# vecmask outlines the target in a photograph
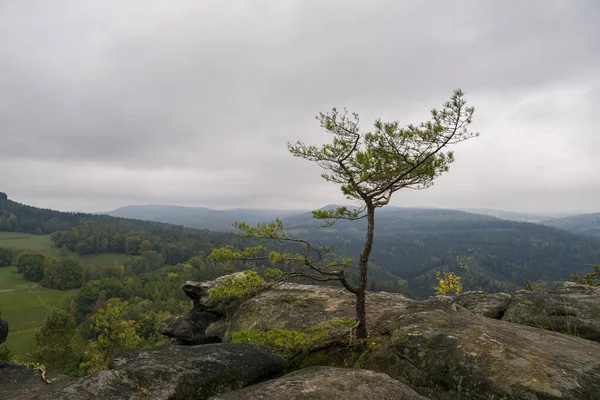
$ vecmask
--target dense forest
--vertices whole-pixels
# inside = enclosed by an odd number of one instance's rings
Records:
[[[503,220],[494,217],[451,210],[390,208],[378,210],[376,225],[376,236],[371,259],[374,263],[407,280],[409,289],[422,296],[431,293],[431,286],[438,271],[447,270],[457,273],[462,277],[466,290],[511,291],[522,286],[525,280],[549,283],[571,279],[571,274],[585,271],[585,263],[598,263],[600,259],[600,240],[541,225]],[[299,216],[287,221],[287,226],[298,234],[329,243],[335,243],[336,250],[342,253],[348,253],[360,247],[363,242],[364,223],[360,221],[344,221],[326,229],[320,227],[308,218]]]
[[[420,296],[431,295],[437,272],[447,270],[458,273],[462,278],[466,290],[512,291],[522,286],[526,280],[549,285],[554,282],[568,280],[573,273],[583,273],[586,263],[596,263],[600,261],[600,240],[537,224],[505,220],[488,215],[445,209],[432,209],[404,208],[390,206],[377,210],[375,238],[371,260],[375,267],[389,274],[389,279],[399,278],[408,290]],[[323,228],[320,221],[313,218],[310,211],[281,217],[285,225],[293,235],[332,246],[338,253],[355,257],[364,242],[365,221],[339,221],[332,227]],[[168,220],[170,209],[159,206],[136,207],[137,216],[159,214],[163,220]],[[179,222],[202,228],[200,220],[194,216],[194,208],[183,212],[180,207],[177,212]],[[225,222],[218,219],[222,214],[217,211],[211,223],[220,221],[222,228],[226,226]],[[182,215],[188,215],[188,220],[182,219]],[[331,204],[324,209],[337,207]],[[207,209],[202,210],[203,215],[207,215]]]
[[[209,254],[213,247],[235,242],[236,238],[229,234],[204,230],[192,229],[177,225],[83,213],[68,213],[34,207],[10,201],[4,193],[0,193],[0,231],[40,234],[51,234],[52,241],[58,249],[64,247],[80,255],[108,253],[119,253],[138,256],[147,251],[154,251],[160,254],[166,264],[172,265],[183,262],[198,254]]]
[[[71,251],[81,256],[92,254],[113,253],[125,254],[133,257],[123,266],[127,274],[139,274],[151,272],[165,265],[175,265],[187,262],[195,257],[205,260],[213,248],[229,245],[239,249],[257,243],[253,240],[246,239],[227,232],[218,232],[189,228],[178,225],[101,215],[78,213],[68,213],[37,208],[11,201],[4,194],[0,199],[0,216],[11,223],[8,232],[41,233],[50,234],[55,247]],[[370,290],[406,291],[405,284],[400,278],[379,265],[374,265],[370,272],[371,279],[369,285]],[[252,267],[263,269],[267,267],[267,262],[250,264],[237,263],[232,268],[242,269]],[[287,245],[267,241],[265,245],[274,249],[285,249]],[[38,267],[36,277],[40,276],[42,267]],[[272,216],[272,213],[264,212],[263,216]],[[350,276],[356,275],[355,271],[349,271]],[[247,211],[241,210],[242,215],[246,215]],[[84,273],[90,274],[88,269]]]

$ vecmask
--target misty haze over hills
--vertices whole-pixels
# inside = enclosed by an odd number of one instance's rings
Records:
[[[231,231],[233,221],[244,221],[250,224],[272,221],[277,217],[293,224],[290,228],[301,222],[318,225],[320,221],[306,222],[313,218],[310,210],[262,209],[233,209],[217,210],[206,207],[193,207],[166,205],[128,205],[102,214],[118,217],[130,218],[181,225],[189,227],[219,231]],[[388,206],[378,210],[377,214],[381,219],[385,215],[415,213],[419,210],[423,210],[422,215],[426,215],[427,211],[440,210],[454,211],[466,213],[490,216],[511,221],[539,223],[543,222],[547,225],[570,230],[562,227],[568,225],[569,218],[579,214],[560,212],[538,213],[517,212],[482,208],[466,208],[452,209],[429,207],[406,207]],[[565,222],[550,223],[555,219],[566,219]],[[321,209],[333,208],[340,205],[327,205]],[[350,208],[356,206],[346,206]],[[581,218],[585,220],[585,216]]]

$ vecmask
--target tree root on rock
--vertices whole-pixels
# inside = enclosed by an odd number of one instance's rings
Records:
[[[36,368],[36,369],[40,371],[41,375],[42,381],[47,384],[52,384],[52,381],[46,377],[46,370],[40,367]]]

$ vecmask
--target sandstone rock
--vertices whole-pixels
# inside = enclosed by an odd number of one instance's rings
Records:
[[[426,301],[409,304],[405,309],[386,312],[373,326],[379,333],[376,349],[366,358],[362,367],[381,371],[408,384],[422,394],[430,394],[432,398],[491,399],[547,399],[600,400],[600,344],[563,334],[478,316],[465,309],[435,298]]]
[[[164,335],[169,337],[178,339],[179,344],[190,345],[213,343],[221,342],[221,335],[216,336],[212,335],[206,335],[205,333],[208,327],[215,322],[225,318],[221,315],[208,312],[201,312],[194,309],[185,316],[179,317],[173,317],[163,323],[159,328],[159,332]]]
[[[170,320],[159,330],[167,336],[179,339],[183,343],[189,343],[191,338],[211,338],[215,340],[221,339],[226,342],[230,342],[232,333],[249,330],[258,330],[281,329],[301,331],[317,327],[329,329],[329,339],[336,340],[342,335],[349,336],[350,326],[332,326],[329,322],[354,319],[355,315],[354,309],[355,297],[344,289],[326,286],[303,285],[290,283],[278,285],[266,291],[257,293],[251,298],[236,304],[229,302],[222,304],[209,299],[210,291],[222,284],[225,276],[212,281],[204,282],[185,282],[184,291],[194,302],[194,310],[186,316]],[[368,319],[373,320],[385,310],[404,307],[405,303],[414,301],[402,295],[382,292],[376,293],[367,293]],[[225,314],[226,309],[229,315],[227,319],[213,319],[212,314]],[[234,273],[233,277],[244,277],[243,273]]]
[[[373,340],[368,351],[357,359],[346,349],[348,341],[347,327],[339,331],[330,330],[327,337],[308,352],[318,350],[324,352],[320,362],[344,364],[349,361],[356,366],[385,373],[408,384],[422,394],[435,398],[456,399],[499,398],[539,398],[600,399],[600,345],[579,338],[480,316],[458,305],[452,296],[439,296],[426,301],[414,301],[399,295],[379,293],[367,293],[367,311]],[[354,296],[341,289],[292,284],[285,284],[261,293],[243,303],[228,321],[228,330],[223,340],[230,340],[232,333],[249,330],[289,329],[306,332],[327,325],[329,321],[354,317]],[[494,304],[502,303],[506,295],[500,295],[479,309],[483,315],[486,309],[492,313]],[[327,345],[332,351],[327,354]]]
[[[475,314],[490,318],[501,319],[511,301],[511,295],[504,293],[488,293],[481,291],[471,291],[452,296],[455,303],[466,308]]]
[[[355,296],[344,289],[331,287],[287,283],[272,288],[259,294],[241,304],[238,309],[227,321],[227,331],[223,338],[224,343],[231,341],[233,333],[252,330],[264,331],[278,329],[305,332],[310,334],[318,329],[321,339],[310,344],[307,350],[310,351],[332,342],[338,342],[342,339],[348,340],[350,336],[350,329],[354,325],[355,313]],[[366,297],[368,321],[372,322],[386,310],[403,309],[414,301],[399,294],[369,292]]]
[[[600,342],[600,287],[596,287],[584,285],[571,284],[546,292],[534,292],[522,290],[516,292],[502,319],[508,321],[565,333]]]
[[[463,296],[437,296],[425,301],[415,301],[398,294],[367,293],[367,315],[371,332],[367,348],[358,354],[349,347],[349,323],[354,317],[355,296],[340,288],[287,283],[259,293],[242,303],[225,318],[207,326],[207,332],[222,334],[225,343],[250,331],[267,333],[276,329],[307,333],[319,332],[319,339],[301,352],[284,355],[297,366],[332,365],[357,367],[385,373],[411,387],[422,395],[441,400],[460,399],[547,399],[600,400],[600,344],[572,336],[485,317],[483,315],[499,317],[508,299],[506,294],[486,295],[482,293],[470,293]],[[587,289],[570,286],[574,298],[591,307],[588,300],[594,296]],[[467,306],[473,313],[459,304]]]
[[[418,394],[410,388],[398,381],[391,378],[387,375],[366,370],[326,367],[312,367],[290,373],[282,377],[225,394],[215,396],[210,400],[321,400],[344,399],[379,400],[426,400],[426,398]]]
[[[48,373],[47,377],[52,381],[51,385],[44,383],[41,378],[41,373],[37,370],[16,363],[0,361],[0,399],[23,400],[36,399],[50,390],[54,388],[62,387],[75,379],[74,378]]]
[[[73,382],[46,394],[39,399],[69,400],[166,399],[206,399],[213,395],[242,388],[259,380],[263,380],[282,370],[285,366],[285,361],[262,347],[252,344],[237,343],[233,344],[212,344],[197,346],[161,346],[149,349],[126,351],[118,354],[112,362],[111,370],[99,372]]]
[[[186,294],[194,303],[194,309],[199,312],[206,311],[210,311],[214,313],[225,315],[231,306],[228,302],[210,300],[209,296],[211,291],[215,288],[223,284],[224,280],[228,277],[233,277],[233,279],[244,278],[245,274],[242,272],[236,272],[234,274],[223,276],[211,281],[201,282],[188,281],[184,284],[183,289]]]

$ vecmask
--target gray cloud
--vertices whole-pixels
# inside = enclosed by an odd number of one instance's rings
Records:
[[[595,210],[600,181],[594,150],[598,144],[594,111],[598,109],[600,80],[600,6],[594,1],[524,1],[486,2],[471,0],[452,2],[294,0],[284,1],[170,2],[141,0],[126,2],[33,1],[0,3],[0,189],[19,201],[56,208],[96,211],[133,203],[164,203],[226,207],[314,207],[343,200],[338,188],[321,181],[318,168],[288,155],[284,143],[298,139],[320,144],[326,139],[313,118],[317,111],[344,106],[360,112],[365,130],[376,116],[411,123],[427,117],[428,109],[440,106],[454,88],[462,87],[477,110],[474,127],[483,136],[456,149],[458,161],[431,191],[399,193],[394,204],[451,207],[492,207],[520,210]]]

